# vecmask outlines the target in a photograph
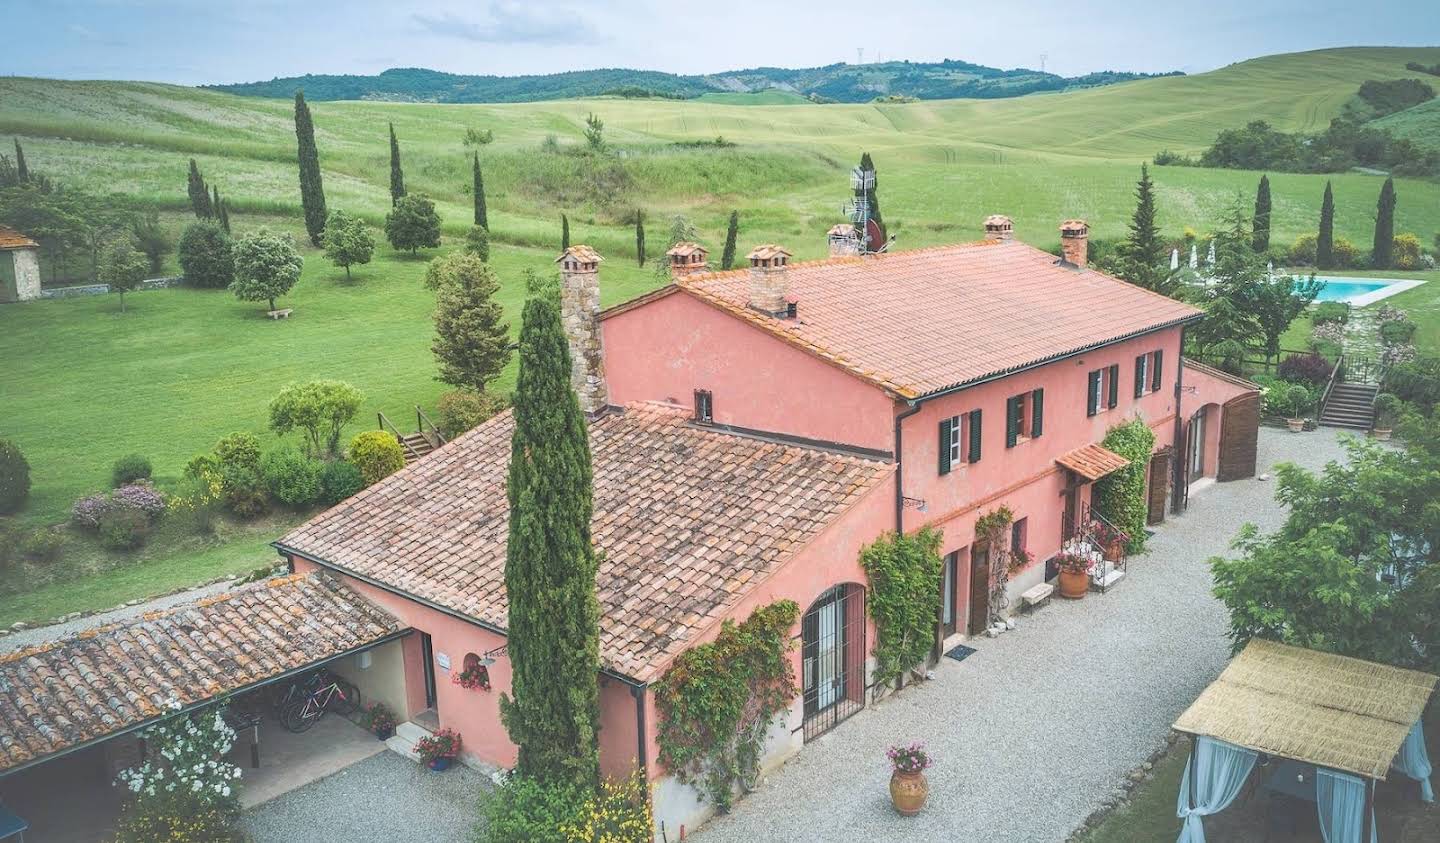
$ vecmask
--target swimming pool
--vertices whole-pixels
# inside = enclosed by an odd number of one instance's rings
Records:
[[[1325,285],[1317,297],[1316,301],[1344,301],[1356,306],[1364,306],[1424,283],[1424,279],[1365,278],[1316,275],[1317,279],[1325,281]]]

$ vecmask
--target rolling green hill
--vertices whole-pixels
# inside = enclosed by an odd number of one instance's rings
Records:
[[[1388,130],[1398,137],[1406,138],[1419,145],[1434,149],[1440,150],[1440,99],[1436,99],[1374,121],[1371,125]]]

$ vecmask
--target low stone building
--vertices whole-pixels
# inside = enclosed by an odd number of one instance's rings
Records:
[[[0,303],[38,299],[41,295],[41,282],[39,264],[39,244],[18,231],[0,225]]]

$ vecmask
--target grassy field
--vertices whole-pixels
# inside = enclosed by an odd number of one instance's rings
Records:
[[[603,99],[491,106],[339,102],[312,103],[329,207],[359,213],[378,226],[389,208],[387,124],[393,122],[401,141],[407,186],[437,198],[450,246],[471,222],[469,155],[461,140],[467,128],[493,129],[496,142],[481,148],[502,302],[517,319],[524,268],[547,268],[559,246],[559,214],[569,214],[573,242],[589,242],[609,258],[601,275],[604,302],[622,301],[659,283],[651,268],[636,268],[630,215],[644,208],[653,256],[673,213],[686,213],[717,252],[729,211],[741,210],[741,246],[779,241],[802,258],[817,257],[849,191],[847,173],[865,150],[876,158],[884,215],[901,248],[974,239],[985,215],[1000,211],[1015,217],[1019,238],[1053,246],[1059,220],[1084,215],[1100,239],[1123,235],[1139,165],[1161,149],[1197,153],[1221,129],[1260,117],[1289,130],[1322,128],[1365,79],[1406,76],[1406,61],[1440,62],[1440,49],[1347,49],[1265,58],[1202,74],[1015,99],[880,105],[799,105],[782,96],[714,97],[688,102]],[[276,323],[222,291],[172,290],[134,293],[123,316],[113,296],[0,306],[0,351],[8,366],[0,390],[0,434],[19,442],[33,466],[34,490],[20,520],[31,525],[62,521],[75,497],[104,486],[113,459],[135,451],[150,457],[162,482],[177,475],[186,460],[232,430],[263,433],[267,402],[286,382],[319,377],[345,378],[366,393],[366,405],[349,433],[373,426],[377,410],[406,427],[417,403],[430,409],[441,390],[429,348],[433,297],[420,283],[425,262],[381,249],[352,283],[309,250],[304,276],[284,305],[296,309],[292,319]],[[165,209],[175,229],[184,221],[186,161],[192,157],[232,204],[238,231],[269,223],[300,235],[291,104],[163,85],[0,78],[0,138],[19,136],[31,167],[58,180]],[[42,577],[20,569],[0,577],[30,587],[22,599],[0,583],[0,621],[49,617],[248,568],[284,523],[269,533],[238,530],[206,543],[163,535],[140,557],[105,559],[81,542],[64,566]],[[1171,233],[1210,230],[1235,196],[1250,202],[1258,173],[1156,167],[1161,224]],[[1313,230],[1325,176],[1272,174],[1276,244]],[[1334,179],[1338,232],[1361,244],[1370,240],[1378,177],[1343,173]],[[1440,184],[1400,179],[1397,231],[1416,231],[1427,243],[1440,227]],[[599,159],[573,153],[588,112],[603,117],[612,154]],[[681,146],[723,135],[734,147]],[[513,368],[496,387],[510,389]]]

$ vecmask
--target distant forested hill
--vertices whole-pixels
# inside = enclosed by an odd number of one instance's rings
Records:
[[[952,59],[935,63],[889,62],[859,65],[839,64],[806,69],[758,68],[700,76],[689,76],[653,71],[606,69],[511,77],[454,74],[418,68],[394,68],[375,75],[312,75],[206,87],[241,95],[288,99],[300,87],[310,100],[366,100],[465,103],[523,102],[605,95],[693,98],[709,93],[748,93],[771,90],[790,92],[822,102],[866,102],[885,95],[929,99],[1013,97],[1036,92],[1105,85],[1155,75],[1106,71],[1071,78],[1027,69],[1002,70]]]

